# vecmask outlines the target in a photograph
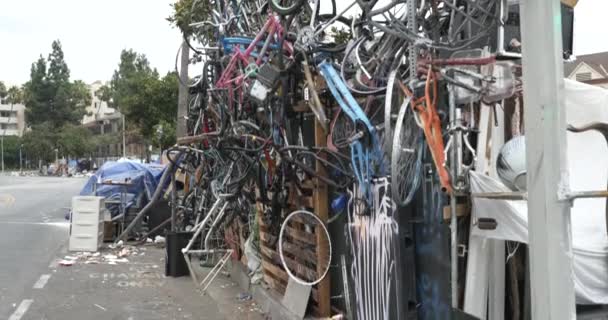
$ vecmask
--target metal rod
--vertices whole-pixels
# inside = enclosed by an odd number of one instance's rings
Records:
[[[209,286],[217,276],[220,272],[224,266],[229,260],[230,257],[232,253],[232,250],[229,250],[220,261],[216,264],[217,268],[215,266],[214,269],[216,270],[214,274],[203,289],[203,292],[205,292]],[[201,286],[205,281],[206,277],[201,283]]]
[[[171,180],[170,184],[171,188],[171,232],[175,232],[177,228],[176,224],[177,214],[177,201],[176,180],[176,175],[175,173],[171,175]]]
[[[173,174],[173,162],[170,161],[161,177],[154,194],[146,206],[140,210],[140,211],[127,227],[115,240],[114,245],[119,241],[125,237],[134,227],[141,218],[156,204],[162,193],[163,186],[164,186],[169,176]],[[181,156],[184,151],[180,151],[175,159],[176,162]]]
[[[450,196],[450,210],[451,208],[450,230],[451,240],[450,244],[451,258],[451,300],[453,308],[458,308],[458,258],[457,249],[458,245],[457,230],[457,202],[456,193],[452,193]],[[458,140],[459,137],[462,138],[462,134],[460,130],[456,130],[454,136],[453,135],[454,147],[450,149],[451,157],[452,176],[456,179],[459,175],[459,168],[462,164],[457,161],[462,158],[457,155],[462,151],[461,144]],[[455,95],[453,86],[449,86],[449,112],[451,123],[455,123],[456,119],[456,110]],[[454,183],[458,181],[453,178]],[[460,146],[460,149],[456,146]]]
[[[473,193],[472,192],[471,197],[475,198],[479,198],[495,200],[526,200],[527,198],[527,193],[525,192],[484,192],[482,193]]]
[[[209,243],[210,237],[213,232],[217,226],[218,223],[220,222],[226,211],[226,209],[229,203],[228,202],[224,202],[224,204],[214,221],[207,233],[204,240],[204,248],[207,249],[209,248]]]

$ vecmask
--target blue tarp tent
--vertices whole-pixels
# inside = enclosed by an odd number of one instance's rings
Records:
[[[116,182],[121,182],[130,181],[131,185],[127,189],[127,208],[132,206],[138,198],[143,200],[142,207],[152,197],[158,185],[160,179],[165,169],[165,165],[153,164],[142,164],[134,161],[122,160],[106,162],[102,167],[98,169],[95,175],[91,176],[81,191],[79,195],[95,195],[102,196],[109,200],[120,200],[120,194],[123,189],[123,186],[111,185],[103,185],[102,182],[109,180]],[[118,205],[114,206],[108,206],[113,217],[119,214]],[[94,192],[96,181],[97,183],[96,193]]]

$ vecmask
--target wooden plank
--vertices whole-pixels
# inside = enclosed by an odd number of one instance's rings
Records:
[[[303,250],[299,246],[291,244],[292,243],[285,242],[283,245],[283,250],[309,263],[316,265],[316,253],[313,251],[307,250]]]
[[[212,133],[208,133],[194,136],[187,136],[181,137],[177,139],[177,144],[180,145],[188,145],[196,143],[200,143],[204,141],[205,140],[210,139],[214,137],[217,137],[219,133],[217,132],[210,132]]]
[[[278,237],[262,231],[260,231],[259,233],[260,237],[260,241],[261,240],[268,243],[274,243],[276,242]]]
[[[461,217],[468,216],[470,213],[470,208],[468,204],[457,204],[456,209],[456,213],[457,217]],[[451,209],[449,205],[443,207],[443,219],[446,220],[450,220],[451,218]]]
[[[315,238],[315,234],[313,234],[298,230],[293,228],[287,225],[286,230],[286,234],[290,237],[299,241],[303,242],[303,243],[315,246],[317,242]]]
[[[287,273],[281,268],[278,267],[273,264],[266,261],[262,260],[262,265],[265,271],[267,271],[271,273],[287,283],[289,277]]]
[[[269,285],[271,289],[277,292],[282,295],[285,293],[286,289],[286,285],[285,285],[278,280],[274,278],[272,274],[266,272],[263,276],[264,281]]]
[[[317,186],[314,190],[314,204],[315,212],[322,222],[326,224],[328,217],[328,186],[317,179],[316,184]],[[318,300],[319,316],[324,317],[331,317],[331,295],[330,276],[328,271],[328,273],[321,282],[317,285],[317,289],[319,298]],[[315,147],[326,147],[327,137],[321,125],[315,119]],[[329,254],[327,246],[319,246],[317,250],[317,272],[322,273],[327,262],[323,261]],[[317,160],[317,174],[323,176],[327,175],[321,163]],[[317,243],[321,243],[325,240],[322,232],[317,232]]]

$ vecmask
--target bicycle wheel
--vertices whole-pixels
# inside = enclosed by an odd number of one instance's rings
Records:
[[[397,119],[399,111],[404,107],[404,102],[407,100],[397,82],[401,80],[396,69],[389,74],[387,85],[384,110],[384,122],[385,140],[383,146],[384,152],[390,156],[392,150],[392,146],[395,123]]]
[[[397,119],[393,141],[391,160],[391,192],[393,200],[399,205],[404,206],[408,205],[411,201],[420,184],[420,180],[422,165],[422,131],[417,125],[414,111],[411,106],[410,100],[408,98],[402,106]]]
[[[300,9],[305,0],[270,0],[269,3],[273,10],[281,15],[289,15],[294,13]]]
[[[299,284],[310,286],[315,285],[322,281],[327,274],[329,270],[331,260],[332,250],[331,242],[327,228],[317,215],[311,212],[303,210],[299,210],[293,212],[287,216],[281,227],[279,235],[279,254],[284,268],[290,277]]]

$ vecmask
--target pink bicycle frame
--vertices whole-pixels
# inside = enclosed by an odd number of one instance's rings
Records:
[[[231,78],[239,62],[244,65],[248,65],[251,54],[262,39],[265,33],[268,32],[268,35],[260,52],[255,62],[259,66],[262,62],[266,52],[271,42],[276,35],[278,39],[283,36],[284,31],[277,17],[269,14],[269,18],[263,27],[251,43],[244,52],[237,47],[226,68],[216,83],[216,88],[225,88],[229,87],[231,83],[235,83],[237,87],[243,82],[246,76],[242,74],[234,78]],[[283,45],[283,50],[287,51],[288,55],[293,55],[293,46],[289,43],[285,41]]]

